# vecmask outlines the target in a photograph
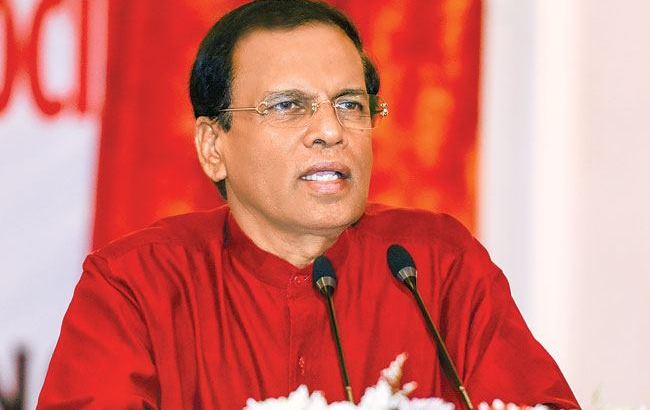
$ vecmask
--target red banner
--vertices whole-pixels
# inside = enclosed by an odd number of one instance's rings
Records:
[[[481,5],[479,0],[428,0],[368,2],[364,0],[339,0],[330,2],[345,11],[357,25],[370,55],[376,63],[382,79],[381,95],[390,103],[391,114],[374,135],[375,162],[370,199],[394,205],[422,208],[449,213],[459,218],[471,229],[475,226],[477,120]],[[111,0],[110,5],[107,87],[99,165],[94,237],[94,247],[99,246],[129,231],[143,227],[161,217],[216,206],[220,201],[217,191],[200,169],[193,147],[193,119],[187,88],[190,69],[200,40],[217,18],[244,1],[150,0]]]

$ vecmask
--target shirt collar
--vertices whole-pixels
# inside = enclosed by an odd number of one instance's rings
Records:
[[[229,210],[224,226],[224,247],[232,258],[248,272],[256,276],[262,281],[276,287],[287,288],[288,284],[297,276],[311,282],[313,263],[302,268],[298,268],[281,258],[258,247],[241,229]],[[344,264],[348,253],[351,232],[354,228],[350,227],[339,236],[336,241],[325,253],[332,263],[336,272]]]

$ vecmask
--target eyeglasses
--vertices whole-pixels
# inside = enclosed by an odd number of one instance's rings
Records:
[[[319,100],[315,97],[296,91],[284,91],[269,95],[255,107],[243,107],[222,109],[218,112],[227,112],[250,111],[262,116],[268,125],[280,128],[298,128],[307,126],[313,116],[323,103],[329,103],[334,109],[337,119],[341,126],[350,129],[365,130],[374,128],[378,123],[380,118],[386,117],[389,112],[387,103],[379,96],[356,91],[339,96],[332,100]]]

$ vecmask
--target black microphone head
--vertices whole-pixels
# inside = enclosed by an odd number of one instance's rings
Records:
[[[415,285],[416,271],[415,262],[407,250],[399,244],[391,244],[387,250],[387,262],[392,273],[398,281],[408,284],[409,281],[413,280],[413,286]]]
[[[387,261],[389,266],[392,273],[397,277],[399,271],[406,267],[411,267],[415,268],[415,264],[413,259],[409,253],[405,248],[398,244],[393,244],[388,247],[387,252]]]
[[[330,260],[326,256],[322,255],[314,259],[313,268],[313,282],[315,287],[325,296],[330,296],[334,291],[337,284],[335,272]]]

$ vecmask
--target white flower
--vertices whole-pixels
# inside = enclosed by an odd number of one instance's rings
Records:
[[[320,392],[315,392],[310,395],[306,386],[301,384],[294,392],[290,393],[288,397],[272,398],[259,402],[252,399],[247,399],[245,410],[300,410],[306,409],[315,410],[327,409],[327,402]]]
[[[306,386],[301,385],[286,398],[274,398],[259,402],[249,399],[244,410],[454,410],[454,405],[437,398],[419,399],[409,399],[408,395],[418,386],[415,382],[406,383],[400,387],[402,375],[402,369],[407,357],[403,352],[385,369],[381,372],[381,376],[376,385],[367,388],[358,406],[348,402],[338,402],[328,405],[321,392],[315,392],[310,395]],[[488,406],[479,410],[490,410]]]
[[[492,404],[492,408],[496,410],[504,410],[505,405],[504,405],[503,401],[499,400],[500,399],[495,399]]]
[[[539,404],[533,407],[529,406],[520,406],[516,404],[512,403],[505,403],[501,400],[495,399],[490,406],[487,402],[481,402],[478,406],[478,410],[549,410],[549,407]]]
[[[363,409],[373,410],[377,409],[377,410],[386,408],[393,394],[391,386],[387,381],[380,379],[375,386],[367,388],[364,393],[358,406]]]
[[[454,404],[446,402],[444,400],[437,398],[416,399],[411,399],[404,402],[404,406],[401,405],[398,409],[401,410],[454,410]]]
[[[403,366],[407,358],[406,353],[401,353],[391,362],[387,368],[381,371],[380,382],[382,379],[389,383],[389,385],[393,387],[394,390],[398,390],[401,380],[403,372],[402,373]]]

